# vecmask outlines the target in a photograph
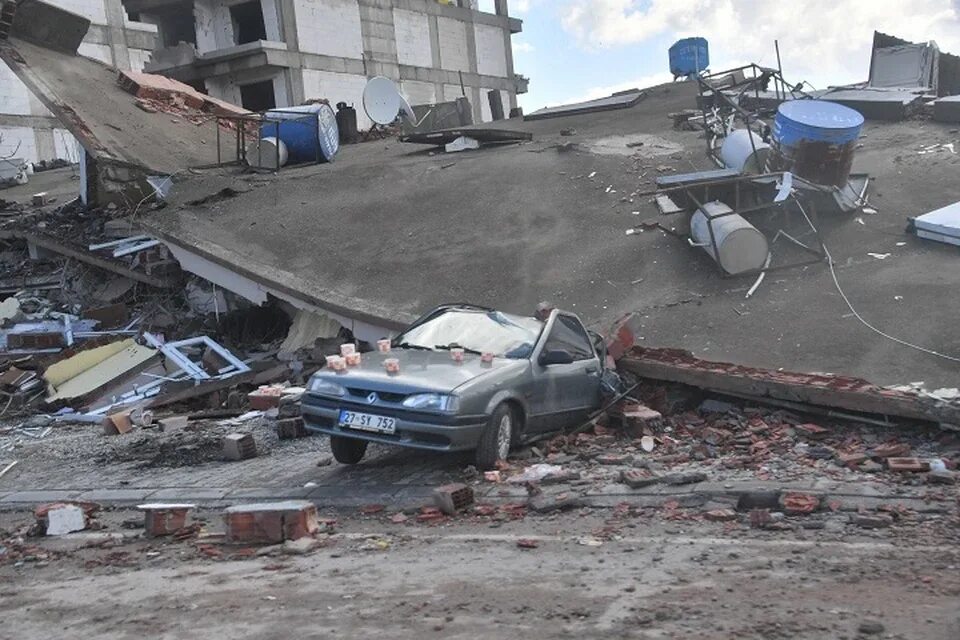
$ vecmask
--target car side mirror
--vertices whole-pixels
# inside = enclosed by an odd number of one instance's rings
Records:
[[[541,366],[557,365],[562,364],[570,364],[574,362],[574,359],[571,353],[565,350],[560,349],[556,350],[546,350],[540,353],[538,361]]]

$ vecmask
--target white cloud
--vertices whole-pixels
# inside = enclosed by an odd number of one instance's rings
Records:
[[[535,51],[535,47],[531,43],[524,41],[512,41],[512,49],[514,53],[530,53]]]
[[[673,81],[672,75],[668,72],[662,72],[649,75],[608,85],[592,87],[581,94],[563,102],[565,104],[586,101],[610,96],[615,93],[635,88],[642,89],[651,87]]]
[[[772,2],[764,0],[568,0],[562,7],[561,23],[583,48],[594,50],[641,43],[655,37],[683,37],[693,35],[706,37],[710,43],[712,68],[716,70],[756,62],[772,66],[776,64],[773,41],[779,40],[786,79],[792,82],[807,78],[816,84],[849,82],[866,79],[873,29],[918,42],[935,39],[942,50],[960,54],[960,0],[808,0],[804,2]],[[663,66],[667,66],[667,52],[663,51]]]

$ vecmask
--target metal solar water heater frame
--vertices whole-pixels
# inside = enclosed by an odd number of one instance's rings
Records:
[[[716,141],[730,133],[734,119],[738,117],[749,131],[763,139],[762,127],[757,127],[757,123],[765,125],[760,118],[772,116],[772,110],[761,108],[760,90],[772,81],[778,104],[788,99],[812,98],[812,96],[789,85],[784,79],[780,68],[774,69],[752,63],[738,67],[706,74],[698,74],[694,76],[698,84],[698,104],[703,113],[703,125],[706,135],[707,154],[720,166],[724,166],[718,155]],[[715,131],[708,120],[706,99],[710,97],[721,130]],[[752,90],[757,108],[751,111],[740,105],[740,98]],[[749,138],[753,155],[758,152],[752,134]],[[739,90],[736,100],[724,92],[732,90]],[[732,80],[727,83],[721,82],[728,77]],[[738,74],[742,74],[743,80],[737,80]],[[776,54],[779,66],[779,47]]]
[[[769,215],[782,211],[788,214],[799,212],[810,228],[816,240],[816,247],[810,247],[780,229],[773,239],[768,239],[768,246],[781,235],[805,252],[811,254],[811,258],[790,262],[785,264],[760,268],[729,275],[721,266],[724,278],[731,278],[764,273],[811,265],[827,259],[828,255],[816,223],[816,210],[813,203],[808,202],[809,214],[799,198],[794,193],[782,200],[741,208],[744,183],[751,183],[755,186],[771,179],[781,178],[786,174],[780,173],[770,173],[760,175],[740,176],[687,184],[661,189],[640,195],[683,193],[692,205],[694,213],[710,200],[710,189],[733,188],[734,194],[730,212],[706,217],[708,229],[710,233],[710,243],[714,256],[720,256],[719,248],[713,228],[713,220],[732,215],[764,214]],[[663,215],[674,215],[681,212],[688,212],[691,207],[686,207],[677,212]],[[695,191],[704,191],[700,198]]]

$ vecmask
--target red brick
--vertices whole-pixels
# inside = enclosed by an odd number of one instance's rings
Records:
[[[454,515],[458,512],[466,509],[474,504],[474,493],[472,489],[466,485],[461,483],[456,483],[439,487],[434,490],[434,498],[437,508],[447,515]]]
[[[904,443],[888,443],[886,444],[881,444],[870,451],[871,457],[884,458],[904,457],[910,453],[910,446]]]
[[[737,519],[737,513],[732,509],[716,509],[705,512],[704,516],[708,521],[717,522],[725,522],[732,521]]]
[[[803,424],[795,425],[794,429],[799,432],[813,439],[818,439],[826,437],[830,432],[829,430],[813,423],[807,423]]]
[[[812,494],[797,492],[784,492],[780,499],[780,503],[786,513],[791,514],[808,514],[818,510],[820,503],[820,497]]]
[[[929,463],[914,457],[891,457],[886,460],[889,471],[898,472],[925,472],[929,471]]]
[[[144,511],[145,521],[144,527],[147,537],[154,537],[170,535],[185,527],[187,515],[193,505],[159,505],[142,505],[138,508]]]
[[[279,503],[268,503],[249,505],[240,505],[227,508],[224,513],[227,542],[252,544],[259,543],[278,543],[312,535],[319,530],[316,506],[311,503],[303,501],[288,501]]]
[[[836,462],[841,466],[845,466],[853,468],[869,459],[869,457],[866,453],[860,452],[854,452],[852,453],[841,453],[836,456]]]

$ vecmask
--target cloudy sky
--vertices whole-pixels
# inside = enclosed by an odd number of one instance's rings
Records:
[[[789,82],[808,81],[815,87],[866,80],[872,36],[874,29],[916,42],[935,40],[942,51],[960,54],[960,0],[513,0],[509,0],[510,14],[523,19],[523,32],[512,36],[516,71],[531,78],[529,93],[519,98],[526,113],[544,106],[604,96],[618,90],[670,81],[666,49],[680,37],[703,36],[709,41],[712,70],[720,70],[752,62],[776,67],[774,40],[779,40],[785,77]],[[481,0],[481,9],[492,11],[492,0]]]

